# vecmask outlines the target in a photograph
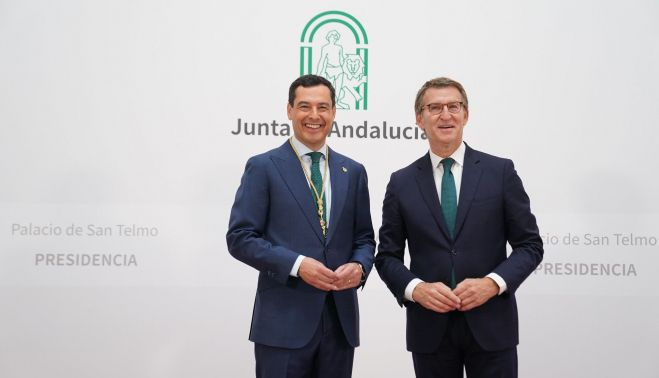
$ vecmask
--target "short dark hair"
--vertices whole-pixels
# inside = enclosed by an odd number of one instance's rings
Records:
[[[458,82],[449,78],[445,77],[438,77],[440,78],[435,78],[428,81],[420,88],[416,96],[414,108],[415,108],[415,114],[420,114],[422,111],[423,105],[422,103],[425,92],[430,88],[435,88],[454,87],[459,91],[461,95],[464,108],[468,111],[468,100],[466,92],[463,86]]]
[[[330,91],[330,95],[332,103],[332,107],[335,107],[335,95],[336,97],[335,89],[331,83],[325,78],[321,76],[311,74],[307,74],[299,77],[290,85],[289,92],[288,103],[292,106],[294,105],[295,95],[296,89],[301,86],[305,88],[318,86],[319,85],[323,85],[327,87]]]

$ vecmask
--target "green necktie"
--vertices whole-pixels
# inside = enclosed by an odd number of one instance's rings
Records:
[[[455,183],[451,168],[454,163],[453,158],[446,158],[441,161],[444,169],[441,186],[441,206],[445,221],[446,221],[450,237],[454,238],[455,223],[457,211],[457,199]],[[452,261],[451,272],[451,289],[455,288],[456,284],[454,267]]]
[[[318,208],[319,206],[316,195],[322,195],[322,220],[323,224],[327,225],[327,211],[325,194],[323,190],[323,178],[321,174],[319,164],[320,160],[323,155],[321,152],[311,152],[306,155],[311,157],[312,162],[311,167],[311,179],[312,183],[316,190],[315,194],[312,189],[312,196]],[[318,209],[320,214],[320,209]]]

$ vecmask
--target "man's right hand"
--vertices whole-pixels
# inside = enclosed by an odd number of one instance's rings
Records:
[[[301,263],[297,275],[310,285],[324,291],[338,290],[338,287],[334,284],[338,279],[338,275],[333,271],[326,267],[319,261],[309,257],[304,257]]]
[[[431,283],[421,282],[414,288],[412,295],[413,300],[429,310],[441,313],[446,313],[458,309],[460,306],[460,298],[454,294],[450,288],[444,284],[440,282]]]

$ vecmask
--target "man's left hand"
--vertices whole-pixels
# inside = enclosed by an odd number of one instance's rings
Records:
[[[461,299],[459,311],[467,311],[480,306],[499,293],[499,287],[492,278],[484,277],[486,278],[470,279],[466,279],[458,284],[453,292]]]
[[[338,267],[334,272],[339,276],[335,284],[338,288],[338,290],[343,290],[353,288],[359,286],[361,282],[362,276],[362,270],[359,264],[355,262],[349,262]]]

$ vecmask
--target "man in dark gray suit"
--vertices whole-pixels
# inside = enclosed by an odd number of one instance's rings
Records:
[[[375,245],[370,213],[366,172],[362,165],[328,148],[325,140],[331,130],[336,111],[334,87],[325,78],[306,74],[290,85],[287,112],[295,134],[280,147],[248,159],[231,213],[227,240],[229,251],[234,257],[258,270],[259,276],[249,340],[255,342],[256,377],[351,377],[354,347],[359,346],[359,324],[357,288],[363,284],[372,266]]]
[[[468,99],[462,84],[447,78],[438,78],[426,82],[418,92],[415,103],[416,122],[428,138],[430,151],[412,164],[392,174],[385,196],[379,246],[375,264],[379,274],[400,303],[407,307],[407,349],[412,352],[417,377],[462,377],[465,368],[469,377],[517,377],[518,320],[515,292],[543,258],[543,246],[527,195],[511,161],[474,150],[463,142],[463,131],[468,119]],[[403,264],[406,242],[409,249],[410,269]],[[507,242],[512,248],[510,255],[505,251]]]

